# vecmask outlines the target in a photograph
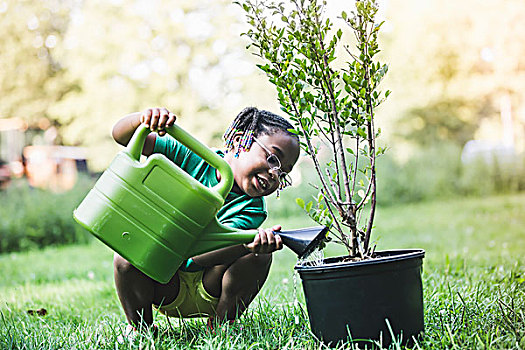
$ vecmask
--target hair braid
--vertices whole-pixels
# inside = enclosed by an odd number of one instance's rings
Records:
[[[234,143],[235,137],[240,133],[242,133],[241,137],[235,156],[237,156],[242,151],[248,151],[253,143],[253,136],[257,137],[261,135],[266,135],[278,132],[282,132],[298,139],[297,135],[290,132],[289,129],[293,129],[293,127],[287,120],[280,116],[265,110],[259,110],[255,107],[247,107],[240,112],[228,128],[224,134],[225,145],[227,150],[231,149]]]

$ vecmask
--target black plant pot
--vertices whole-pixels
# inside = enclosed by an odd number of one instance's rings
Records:
[[[423,295],[421,278],[422,262],[425,253],[422,249],[377,251],[377,258],[355,262],[343,262],[345,257],[329,258],[324,260],[324,264],[320,266],[312,266],[296,265],[295,268],[301,276],[312,333],[326,344],[335,345],[340,342],[349,340],[362,342],[366,340],[377,340],[387,347],[392,341],[391,333],[405,344],[411,344],[412,338],[422,333],[424,329]]]

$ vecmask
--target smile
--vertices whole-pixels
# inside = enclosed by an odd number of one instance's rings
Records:
[[[259,184],[260,188],[261,188],[265,191],[269,188],[269,184],[267,180],[263,178],[258,175],[256,175],[256,179],[258,184]]]

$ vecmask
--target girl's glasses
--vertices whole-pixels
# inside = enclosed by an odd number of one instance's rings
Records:
[[[271,172],[277,173],[279,181],[281,190],[289,186],[291,186],[292,182],[291,178],[288,173],[281,170],[281,163],[278,157],[274,154],[263,144],[254,136],[253,139],[268,155],[266,159]]]

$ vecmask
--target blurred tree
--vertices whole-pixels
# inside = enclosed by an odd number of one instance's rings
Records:
[[[419,145],[430,146],[443,142],[453,143],[460,147],[473,138],[478,125],[474,122],[480,114],[479,108],[478,104],[459,99],[441,99],[430,103],[426,106],[413,108],[407,111],[399,121],[398,126],[399,130],[398,134],[408,140],[413,141]]]
[[[508,99],[514,124],[515,140],[524,140],[525,108],[525,96],[522,92],[525,81],[525,41],[517,39],[525,36],[525,2],[521,0],[469,0],[450,2],[436,1],[401,0],[389,3],[386,27],[391,30],[385,37],[387,44],[387,55],[392,58],[390,65],[391,74],[387,82],[397,94],[389,105],[397,104],[394,113],[401,117],[404,122],[399,124],[400,134],[412,135],[417,142],[429,142],[420,136],[428,132],[431,139],[455,139],[460,145],[468,136],[497,140],[502,139],[501,112],[502,99]],[[443,137],[434,132],[438,129],[447,131]],[[523,148],[523,144],[515,146]]]
[[[65,71],[55,55],[56,48],[62,41],[69,24],[69,12],[73,1],[63,0],[59,1],[49,0],[37,1],[5,0],[0,2],[0,27],[2,31],[0,38],[0,91],[2,96],[0,107],[0,117],[17,117],[22,118],[30,123],[34,123],[44,117],[49,117],[48,108],[62,98],[62,96],[76,87],[72,80],[63,79]]]
[[[93,167],[100,168],[105,167],[117,149],[110,136],[110,129],[116,120],[126,114],[152,106],[166,106],[179,116],[179,123],[205,141],[209,141],[213,132],[215,136],[224,130],[241,103],[239,95],[243,86],[242,79],[252,72],[252,65],[240,59],[245,55],[235,8],[227,1],[189,1],[159,0],[155,1],[137,0],[132,2],[118,1],[86,0],[73,9],[71,15],[71,25],[59,54],[61,60],[68,69],[68,80],[79,80],[79,89],[71,92],[50,109],[50,113],[58,118],[67,127],[63,129],[64,141],[73,144],[88,145]]]

